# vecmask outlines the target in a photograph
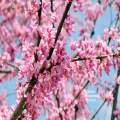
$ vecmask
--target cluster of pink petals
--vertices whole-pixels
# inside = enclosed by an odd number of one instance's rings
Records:
[[[113,27],[109,29],[107,27],[104,31],[103,36],[93,38],[92,32],[94,32],[95,24],[96,20],[100,18],[104,13],[105,7],[110,1],[108,0],[103,0],[101,4],[97,2],[93,4],[91,0],[74,0],[71,9],[66,17],[65,21],[61,30],[57,30],[60,21],[66,5],[73,0],[54,0],[54,6],[52,11],[50,0],[42,0],[42,4],[36,0],[28,1],[20,0],[10,1],[4,0],[0,0],[0,18],[3,20],[0,20],[0,45],[2,45],[2,55],[0,52],[0,67],[9,68],[7,63],[15,63],[19,70],[15,70],[11,71],[12,78],[18,73],[17,78],[18,76],[19,81],[16,88],[17,97],[16,101],[18,105],[20,101],[23,96],[26,100],[26,107],[23,113],[23,120],[36,120],[42,114],[42,110],[47,111],[47,120],[60,120],[60,115],[66,120],[71,120],[74,116],[75,110],[77,105],[77,117],[83,120],[87,120],[90,114],[87,105],[88,99],[88,95],[86,89],[82,90],[85,84],[89,82],[90,84],[94,85],[102,75],[103,71],[104,71],[109,75],[112,66],[120,67],[120,62],[119,58],[120,54],[120,33],[118,29]],[[7,102],[3,100],[3,96],[0,95],[0,120],[9,120],[10,116],[8,107]],[[76,41],[70,41],[69,38],[76,29],[76,20],[74,16],[74,12],[79,12],[84,14],[82,22],[80,20],[80,28],[78,25],[79,36]],[[114,101],[113,94],[112,95],[113,90],[111,89],[108,91],[104,90],[99,91],[102,98],[108,101]],[[33,76],[37,78],[37,82],[32,89],[30,93],[25,92],[33,77]],[[50,60],[47,60],[48,55],[51,48],[54,49]],[[38,10],[41,4],[42,12],[40,19],[38,15]],[[66,51],[66,45],[69,43],[70,48],[71,54]],[[119,0],[115,0],[114,3],[117,7],[120,7],[120,3]],[[55,44],[56,32],[60,32],[56,43]],[[108,41],[110,38],[113,43],[108,46]],[[45,67],[44,71],[40,72],[40,67]],[[120,83],[120,76],[116,80],[119,85]],[[37,40],[41,43],[37,46],[36,46]],[[79,95],[76,99],[76,97],[79,92]],[[16,55],[20,55],[19,57]],[[118,114],[119,112],[115,113]]]
[[[114,115],[118,117],[116,118],[119,120],[120,118],[120,109],[116,109],[114,112]]]
[[[114,39],[118,39],[120,34],[120,33],[119,33],[117,28],[109,28],[111,29],[106,28],[105,30],[104,28],[104,40],[108,40],[110,38],[114,40]]]
[[[8,108],[7,102],[6,99],[6,93],[4,91],[1,95],[0,93],[0,119],[3,120],[9,120],[11,113]]]
[[[118,76],[117,81],[117,82],[120,86],[120,76]]]
[[[119,0],[115,0],[114,3],[117,8],[120,9],[120,1]]]

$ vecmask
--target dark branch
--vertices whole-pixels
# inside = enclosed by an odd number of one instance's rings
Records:
[[[53,53],[55,45],[61,32],[63,25],[69,11],[72,4],[72,1],[74,0],[71,0],[66,6],[65,11],[59,24],[55,38],[54,45],[54,47],[50,48],[49,55],[48,54],[47,59],[48,61],[51,57]]]
[[[56,102],[57,100],[57,106],[59,110],[60,107],[60,103],[58,95],[58,90],[57,93],[55,96]],[[62,114],[59,112],[59,116],[61,120],[63,120]]]
[[[79,58],[81,57],[73,58],[72,58],[71,62],[80,61],[84,60],[88,60],[97,59],[102,60],[108,57],[108,56],[113,57],[120,57],[120,53],[114,53],[110,55],[104,55],[93,57],[87,57]]]
[[[12,120],[17,120],[18,117],[21,116],[24,109],[25,105],[26,98],[24,97],[22,97],[22,98],[16,109],[13,114],[11,118],[9,119]]]
[[[41,23],[42,10],[42,0],[40,0],[40,2],[38,12],[38,25],[42,24]]]
[[[50,0],[51,4],[51,12],[54,12],[53,5],[53,0]]]
[[[74,107],[75,111],[74,120],[77,120],[77,113],[79,109],[78,105],[76,104]]]
[[[83,90],[88,86],[89,82],[88,80],[85,85],[84,85],[82,89],[79,90],[77,94],[76,94],[74,98],[67,107],[68,108],[64,108],[62,109],[66,112],[68,109],[75,101],[80,95]]]
[[[10,119],[11,120],[15,120],[19,118],[20,119],[21,119],[23,111],[24,111],[26,104],[26,98],[23,96],[20,102],[14,112]],[[36,83],[37,83],[38,80],[33,74],[32,78],[29,83],[28,87],[25,92],[25,94],[31,93],[32,90]],[[41,23],[42,8],[42,0],[40,0],[40,4],[38,12],[38,25],[42,24]],[[36,46],[39,46],[41,38],[41,37],[38,32],[38,37]],[[34,53],[35,61],[35,62],[39,61],[38,60],[37,50],[35,54]]]
[[[114,111],[115,111],[117,107],[117,103],[118,101],[117,100],[118,98],[119,86],[116,82],[116,84],[115,88],[113,92],[113,97],[114,97],[112,111],[111,116],[111,120],[114,120],[115,118]],[[117,74],[117,78],[120,74],[120,68],[119,67]]]
[[[97,110],[90,120],[93,120],[99,112],[106,102],[106,100],[104,100],[104,101]]]
[[[26,98],[23,96],[15,111],[11,117],[10,120],[16,120],[20,115],[21,117],[23,110],[24,112],[25,107],[24,107],[26,104]],[[58,37],[60,33],[65,19],[72,3],[73,2],[69,2],[67,5],[61,21],[58,27],[58,28],[55,39],[55,43],[53,44],[56,44]],[[33,75],[32,79],[30,81],[27,89],[25,93],[26,93],[26,94],[31,92],[37,82],[37,78]],[[51,51],[52,47],[49,52],[49,54],[47,58],[48,61],[51,57],[54,49],[52,50]],[[41,67],[39,72],[42,73],[43,73],[45,69],[44,65],[45,67],[45,61],[42,66],[43,67]],[[38,9],[38,16],[42,14],[40,12]],[[41,7],[40,8],[42,11]],[[35,57],[37,58],[36,55]],[[37,61],[36,59],[35,61]]]

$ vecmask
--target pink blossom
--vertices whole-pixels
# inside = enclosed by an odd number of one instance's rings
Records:
[[[114,98],[113,97],[112,91],[110,91],[106,93],[104,97],[104,99],[108,100],[109,101],[113,101]]]
[[[118,76],[117,81],[118,84],[120,84],[120,76]]]
[[[93,21],[95,20],[102,15],[103,11],[103,9],[101,5],[96,3],[97,4],[89,6],[86,10],[86,14],[88,18],[89,19]]]
[[[76,45],[75,42],[71,42],[71,49],[74,50],[76,49]]]
[[[105,73],[110,76],[112,67],[118,68],[120,65],[119,52],[120,54],[120,42],[119,21],[116,20],[120,7],[119,0],[114,0],[111,4],[110,0],[92,1],[94,0],[28,0],[30,1],[20,0],[1,0],[0,3],[0,83],[1,83],[7,80],[17,80],[16,87],[16,103],[13,108],[7,104],[6,97],[8,97],[4,93],[0,94],[0,120],[10,120],[11,116],[13,119],[32,120],[37,120],[43,112],[46,113],[46,119],[51,120],[71,120],[75,118],[85,120],[89,119],[91,112],[88,106],[89,100],[87,88],[94,90],[99,94],[101,98],[110,102],[114,100],[113,96],[114,84],[116,81],[120,85],[120,77],[113,81],[111,79],[109,83],[105,82],[103,76]],[[98,23],[101,17],[105,17],[107,8],[115,9],[112,6],[116,7],[113,22],[111,18],[111,25],[100,31],[103,34],[99,34],[98,27]],[[119,110],[115,114],[119,115]],[[14,118],[14,113],[15,115],[18,118]],[[9,81],[10,85],[11,81]]]
[[[119,120],[120,116],[120,109],[116,109],[114,112],[114,115],[116,115],[118,119]]]
[[[120,6],[120,1],[119,0],[115,0],[114,3],[115,5],[119,10]]]

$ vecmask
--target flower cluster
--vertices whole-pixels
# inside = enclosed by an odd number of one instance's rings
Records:
[[[106,10],[110,4],[110,0],[97,1],[93,2],[92,0],[44,0],[31,0],[27,1],[21,0],[15,0],[9,1],[5,0],[1,0],[0,3],[0,70],[0,81],[6,78],[1,77],[5,74],[9,79],[16,77],[17,81],[16,93],[17,95],[16,100],[16,104],[13,110],[7,109],[9,108],[6,101],[4,101],[5,97],[0,95],[0,120],[14,120],[18,119],[27,120],[37,120],[44,110],[46,113],[46,118],[49,120],[72,120],[73,118],[77,119],[87,120],[91,114],[88,108],[87,104],[89,101],[89,99],[86,87],[88,86],[94,86],[95,89],[100,89],[97,92],[103,100],[109,101],[114,101],[113,92],[115,88],[104,82],[104,86],[101,79],[104,71],[108,76],[112,67],[120,67],[120,32],[118,27],[119,25],[119,20],[112,22],[110,28],[106,27],[101,35],[97,36],[96,33],[96,25],[100,17],[103,16]],[[111,7],[116,6],[115,10],[116,12],[120,12],[116,8],[120,8],[120,4],[119,0],[114,0]],[[118,76],[114,82],[120,83],[120,77]],[[118,111],[114,113],[119,116],[119,112]],[[77,38],[72,34],[77,33]],[[109,86],[109,90],[105,89]],[[75,17],[76,13],[79,16]],[[116,13],[116,18],[118,17]]]

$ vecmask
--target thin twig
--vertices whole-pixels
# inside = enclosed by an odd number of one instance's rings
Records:
[[[106,102],[106,100],[104,100],[104,101],[99,107],[95,113],[90,120],[93,120],[99,112]]]
[[[72,58],[71,62],[79,61],[86,60],[90,60],[97,59],[102,60],[108,57],[108,56],[113,57],[120,57],[120,53],[114,53],[113,51],[113,54],[103,55],[98,56],[94,57],[87,57],[79,58],[81,57],[76,58]]]
[[[18,66],[14,64],[9,62],[5,62],[6,64],[18,70],[19,72],[19,67]]]
[[[60,107],[60,103],[58,95],[58,90],[57,93],[55,96],[56,102],[57,100],[57,106],[59,110]],[[59,111],[59,116],[61,120],[63,120],[63,117],[61,113]]]
[[[64,111],[66,112],[68,109],[75,101],[79,96],[84,89],[88,86],[89,82],[88,80],[86,83],[82,88],[83,89],[80,89],[73,99],[67,106],[68,107],[64,107],[63,110]]]

